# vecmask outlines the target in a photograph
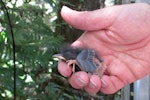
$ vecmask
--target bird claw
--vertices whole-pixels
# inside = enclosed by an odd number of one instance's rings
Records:
[[[101,78],[103,75],[106,69],[106,65],[103,63],[102,62],[96,70],[96,72],[92,73],[96,75],[97,75]]]
[[[75,72],[75,68],[76,60],[70,60],[66,61],[69,68],[72,64],[72,72],[74,73]]]

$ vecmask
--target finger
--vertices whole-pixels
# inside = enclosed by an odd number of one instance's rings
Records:
[[[115,9],[116,7],[111,8],[111,7],[106,8],[93,11],[79,11],[81,12],[73,10],[72,10],[69,8],[65,6],[64,5],[61,11],[61,15],[65,21],[76,28],[84,30],[96,30],[103,29],[110,26],[118,15],[118,9]]]
[[[100,89],[101,87],[101,82],[99,77],[95,75],[91,75],[90,80],[90,81],[87,87],[85,87],[85,89],[88,93],[93,94],[97,93]]]
[[[83,43],[80,41],[77,40],[71,44],[71,46],[76,47],[82,47],[80,48],[84,47]]]
[[[69,77],[70,76],[72,72],[72,68],[68,66],[65,62],[59,61],[58,65],[58,69],[59,73],[66,77]]]
[[[75,89],[80,89],[86,86],[87,86],[87,85],[89,82],[89,77],[87,73],[83,71],[78,71],[80,72],[76,72],[70,77],[69,81],[72,87],[77,88]]]
[[[127,85],[125,84],[121,81],[120,80],[120,79],[114,76],[108,76],[104,75],[101,80],[102,84],[100,91],[106,94],[112,94],[116,92],[124,86]]]

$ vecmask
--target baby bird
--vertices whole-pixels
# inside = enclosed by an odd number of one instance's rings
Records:
[[[64,61],[69,65],[67,66],[71,66],[72,64],[73,70],[73,74],[75,71],[75,66],[76,64],[79,68],[81,70],[89,73],[99,75],[97,76],[102,77],[103,74],[106,68],[106,66],[104,64],[102,59],[98,57],[98,56],[95,51],[96,50],[91,49],[79,48],[72,47],[70,46],[67,46],[63,47],[60,54],[56,54],[52,56],[54,57]]]

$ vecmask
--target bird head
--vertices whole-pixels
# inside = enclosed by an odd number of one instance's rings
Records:
[[[60,54],[56,54],[52,56],[55,58],[57,58],[61,60],[65,60],[64,61],[76,59],[76,58],[78,55],[83,49],[79,48],[72,47],[67,45],[67,46],[62,47],[61,52]]]

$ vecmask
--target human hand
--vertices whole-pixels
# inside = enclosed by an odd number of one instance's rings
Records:
[[[150,6],[146,4],[139,3],[135,4],[130,4],[118,6],[110,7],[93,11],[80,11],[82,12],[72,10],[66,7],[63,7],[61,13],[62,16],[65,21],[74,27],[78,29],[86,30],[81,37],[74,42],[71,46],[78,47],[84,47],[91,48],[97,51],[98,55],[104,59],[104,63],[106,64],[107,68],[104,74],[101,79],[95,75],[89,75],[85,72],[82,71],[74,73],[75,74],[71,75],[72,71],[71,67],[68,68],[66,63],[62,62],[59,62],[58,67],[59,72],[64,76],[69,77],[69,81],[72,86],[77,89],[84,88],[87,92],[91,93],[95,93],[99,91],[104,92],[102,93],[110,94],[114,93],[126,85],[135,81],[149,74],[150,74],[150,20]]]

